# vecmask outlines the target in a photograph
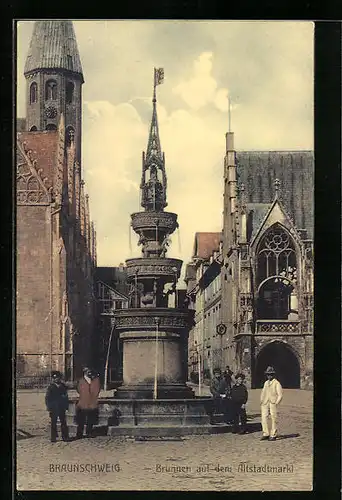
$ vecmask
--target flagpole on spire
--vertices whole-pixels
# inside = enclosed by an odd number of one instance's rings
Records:
[[[153,93],[153,97],[152,102],[155,103],[156,103],[156,89],[157,83],[156,72],[156,68],[154,68],[154,78]]]
[[[228,132],[231,132],[231,99],[229,94],[228,99]]]
[[[152,102],[155,103],[156,103],[156,86],[164,82],[164,69],[162,68],[154,68],[154,79],[153,94],[153,98]]]

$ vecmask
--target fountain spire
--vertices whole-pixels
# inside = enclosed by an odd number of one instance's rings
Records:
[[[161,211],[167,206],[166,197],[166,193],[167,181],[165,169],[165,156],[161,149],[158,124],[157,111],[156,86],[162,83],[164,79],[164,72],[163,68],[154,68],[154,74],[153,97],[152,102],[153,106],[152,117],[146,155],[143,151],[142,177],[140,186],[141,190],[141,206],[147,211]]]
[[[146,154],[143,154],[141,189],[141,205],[144,210],[131,214],[132,229],[139,237],[138,245],[142,246],[142,256],[126,259],[127,281],[130,286],[131,299],[128,308],[115,311],[115,326],[123,342],[123,384],[116,393],[123,398],[153,398],[155,402],[159,399],[194,398],[193,390],[186,385],[186,371],[184,347],[194,316],[194,310],[185,309],[176,298],[177,282],[180,276],[182,264],[180,259],[171,258],[166,255],[170,241],[169,237],[178,228],[177,213],[164,211],[166,204],[166,185],[165,158],[160,145],[157,115],[156,86],[163,82],[164,72],[162,68],[154,68],[154,77],[152,118]],[[169,295],[175,295],[174,304],[169,304]],[[156,354],[151,356],[151,346]]]

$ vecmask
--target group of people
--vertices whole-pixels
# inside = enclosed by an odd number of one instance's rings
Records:
[[[225,422],[233,424],[233,433],[244,434],[248,432],[247,423],[246,405],[248,400],[248,393],[245,383],[245,375],[240,372],[234,376],[228,365],[222,375],[221,368],[214,368],[210,388],[213,398],[213,413],[223,413]],[[73,439],[81,439],[86,428],[86,437],[91,437],[93,426],[96,422],[98,407],[98,399],[101,388],[99,374],[93,369],[87,367],[83,368],[83,376],[78,382],[76,387],[79,397],[76,406],[76,413],[75,417],[77,425],[76,435]],[[280,383],[275,377],[275,370],[270,365],[265,371],[266,380],[262,390],[260,400],[261,406],[262,440],[276,441],[277,433],[277,408],[282,399],[282,387]],[[57,429],[58,418],[60,420],[62,441],[70,441],[67,423],[65,414],[69,406],[67,387],[62,380],[62,374],[56,370],[52,374],[52,381],[47,390],[45,398],[46,406],[50,416],[51,424],[51,442],[56,442],[58,436]],[[271,428],[269,431],[268,422],[269,415],[271,419]]]
[[[237,373],[234,377],[232,372],[228,365],[222,375],[221,368],[214,368],[213,373],[213,377],[210,384],[210,388],[213,398],[213,404],[212,413],[223,413],[225,422],[228,423],[233,423],[233,433],[238,433],[243,434],[247,432],[247,417],[245,408],[248,398],[248,392],[244,382],[246,376],[242,373]],[[241,424],[239,427],[239,420]]]
[[[242,434],[248,433],[247,423],[246,404],[248,400],[248,392],[245,383],[245,375],[240,372],[234,376],[228,365],[222,375],[220,367],[213,370],[213,377],[211,381],[210,388],[213,398],[213,409],[212,414],[217,413],[223,413],[225,422],[234,424],[232,432]],[[283,393],[281,384],[275,377],[276,373],[274,367],[270,366],[265,370],[266,380],[260,395],[261,412],[262,434],[261,440],[275,441],[277,436],[277,408],[282,399]],[[271,428],[269,431],[268,422],[268,416],[271,420]]]
[[[78,382],[76,387],[79,397],[76,407],[75,419],[77,424],[76,436],[70,439],[65,414],[69,407],[69,401],[67,387],[62,380],[62,374],[58,371],[52,372],[52,380],[47,389],[45,400],[46,406],[50,416],[51,426],[51,442],[56,442],[58,436],[57,427],[58,418],[60,420],[62,440],[67,441],[75,439],[82,439],[85,427],[86,433],[86,437],[91,437],[93,426],[96,422],[98,409],[98,398],[101,388],[99,374],[91,368],[85,367],[83,370],[83,376]]]

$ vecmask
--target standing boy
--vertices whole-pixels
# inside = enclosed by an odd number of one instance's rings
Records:
[[[83,437],[84,426],[86,425],[86,437],[91,437],[93,425],[94,425],[97,415],[98,405],[98,398],[100,391],[100,380],[98,375],[95,371],[88,368],[83,368],[83,377],[78,381],[77,390],[79,394],[79,400],[76,405],[76,413],[77,431],[76,438],[79,439]]]
[[[241,373],[237,373],[235,376],[235,383],[231,390],[231,398],[233,421],[233,433],[238,433],[243,434],[247,432],[246,425],[247,424],[246,405],[248,398],[248,392],[246,387],[244,383],[245,375]],[[241,426],[239,431],[239,419],[241,422]]]
[[[283,393],[281,384],[275,377],[275,371],[273,367],[269,366],[265,372],[267,379],[264,384],[261,394],[260,400],[261,404],[261,417],[263,434],[261,440],[275,441],[277,434],[277,408],[282,398]],[[269,433],[268,424],[268,418],[269,414],[271,418],[271,430]]]
[[[58,371],[53,371],[51,375],[52,381],[50,385],[48,386],[45,398],[46,407],[49,412],[51,421],[51,442],[55,443],[58,435],[57,428],[57,421],[59,417],[61,427],[62,441],[69,441],[65,412],[68,410],[69,402],[66,385],[62,381],[62,374]]]

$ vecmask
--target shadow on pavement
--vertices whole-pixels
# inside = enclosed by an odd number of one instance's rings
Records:
[[[277,436],[277,440],[279,440],[283,439],[299,437],[301,435],[298,433],[292,433],[294,434],[281,435]]]
[[[35,436],[31,434],[26,431],[19,429],[17,429],[16,434],[17,440],[21,440],[35,437]]]
[[[262,427],[260,423],[247,423],[247,424],[246,428],[248,433],[260,432],[262,429]]]
[[[259,418],[258,417],[260,418],[260,413],[255,413],[253,414],[247,414],[247,420],[251,420],[255,418]]]

